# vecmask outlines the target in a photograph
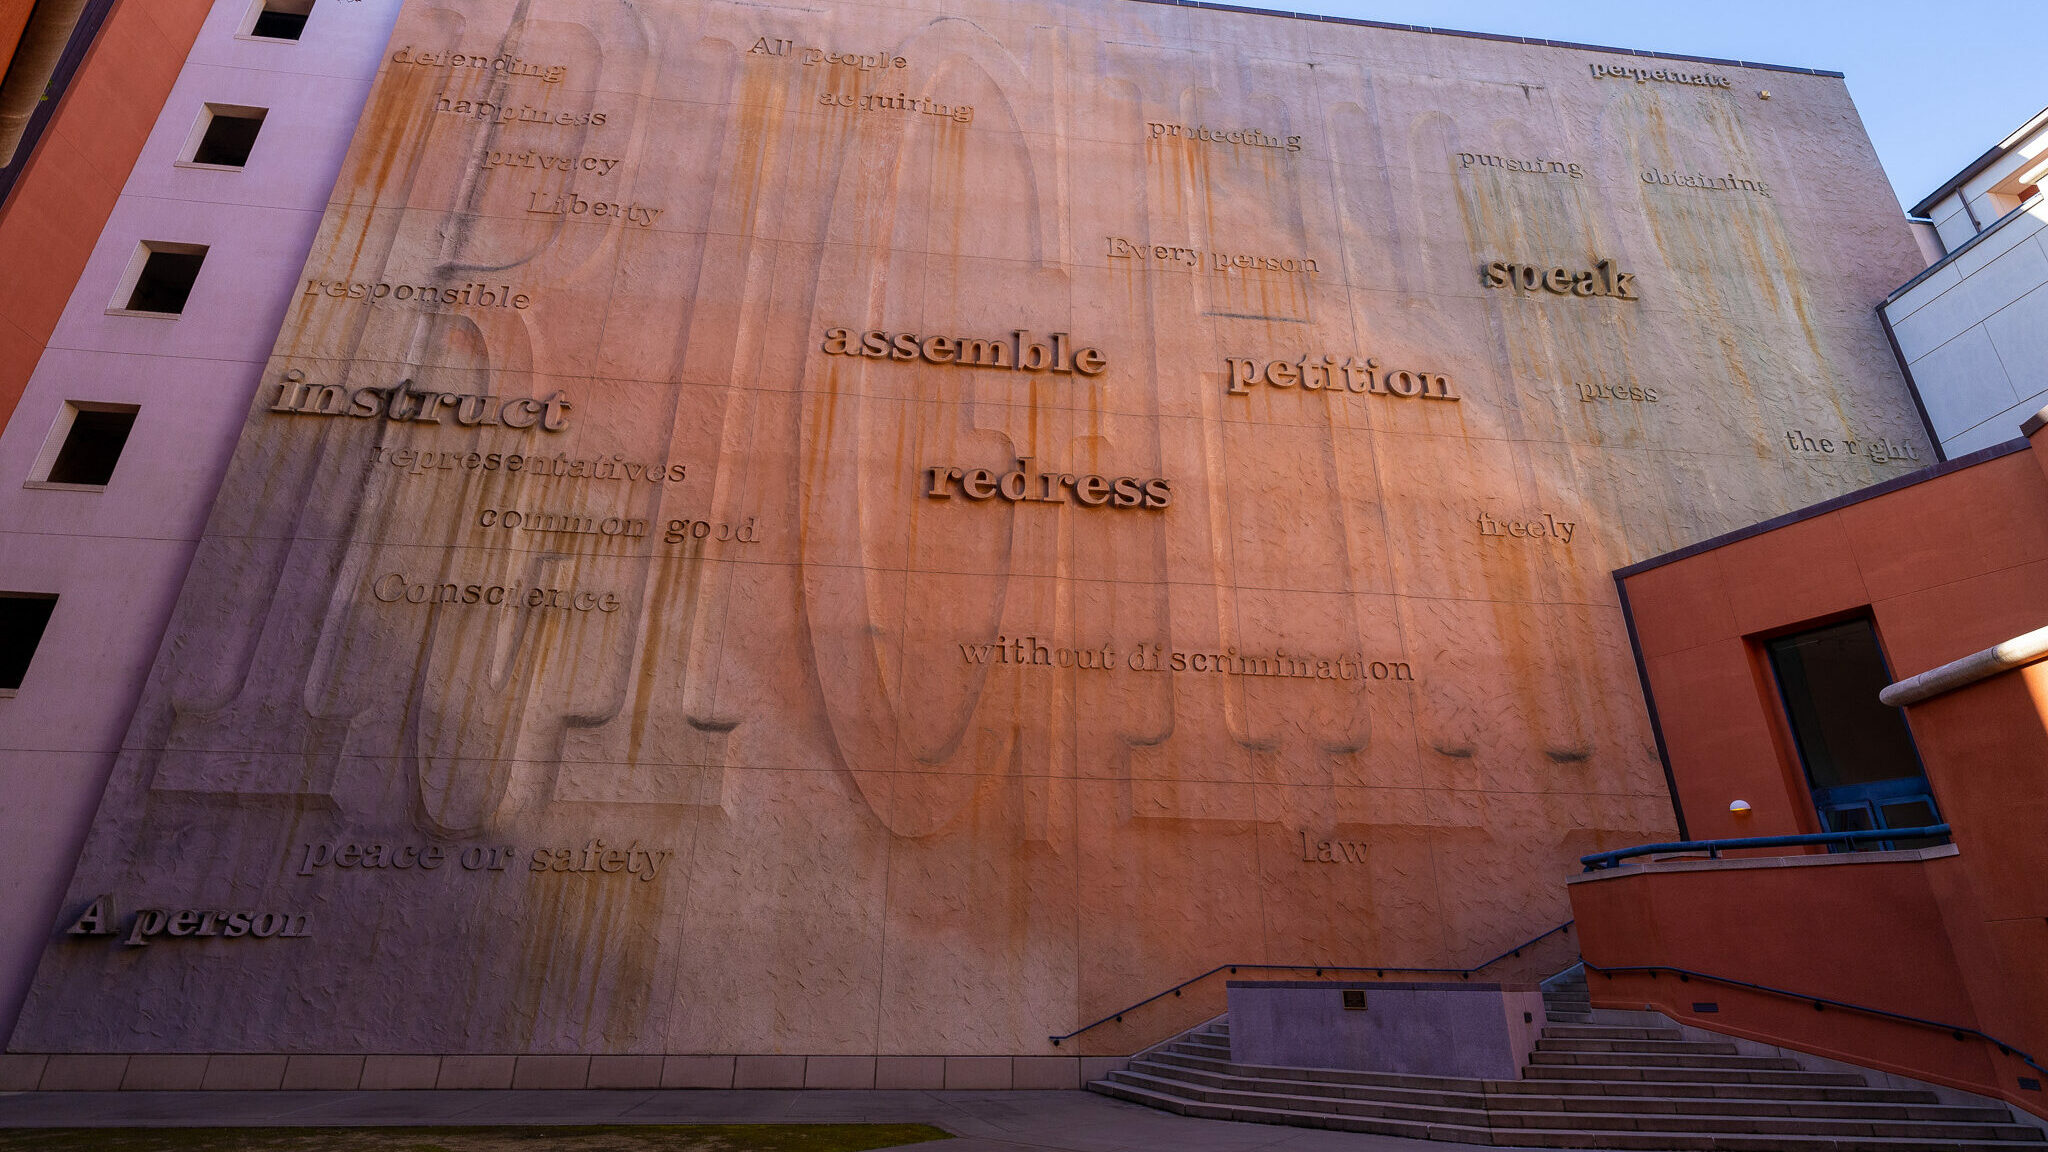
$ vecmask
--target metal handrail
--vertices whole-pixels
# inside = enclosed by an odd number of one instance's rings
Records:
[[[1120,1022],[1125,1014],[1169,996],[1179,997],[1184,989],[1226,969],[1235,974],[1240,968],[1270,971],[1313,971],[1317,976],[1327,972],[1373,972],[1380,976],[1388,974],[1433,974],[1456,975],[1462,980],[1504,959],[1519,956],[1522,951],[1553,935],[1570,930],[1575,921],[1568,920],[1473,967],[1464,969],[1287,964],[1223,964],[1067,1033],[1048,1037],[1054,1046],[1106,1023]]]
[[[1664,965],[1644,965],[1603,968],[1590,961],[1581,959],[1586,970],[1608,976],[1617,973],[1645,973],[1668,972],[1678,975],[1682,981],[1698,979],[1811,1003],[1817,1011],[1832,1007],[1884,1018],[1949,1033],[1958,1041],[1973,1037],[1996,1046],[2001,1054],[2015,1056],[2036,1070],[2048,1072],[2033,1056],[2011,1044],[1972,1027],[1954,1025],[1864,1005],[1796,992],[1781,988]]]
[[[1885,829],[1710,840],[1657,843],[1583,856],[1581,862],[1586,873],[1615,867],[1624,859],[1651,854],[1706,851],[1710,858],[1718,858],[1721,851],[1750,848],[1846,844],[1876,841],[1946,837],[1951,830],[1946,823],[1907,829]]]

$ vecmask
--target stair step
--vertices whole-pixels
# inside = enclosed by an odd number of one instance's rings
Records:
[[[1847,1073],[1826,1073],[1795,1070],[1697,1067],[1679,1068],[1626,1065],[1532,1064],[1524,1068],[1524,1078],[1531,1080],[1582,1080],[1756,1084],[1784,1084],[1850,1086],[1864,1086],[1861,1076]]]
[[[1623,1096],[1713,1099],[1806,1100],[1884,1104],[1933,1105],[1939,1100],[1932,1091],[1848,1086],[1832,1086],[1626,1080],[1612,1081],[1557,1079],[1528,1079],[1513,1081],[1488,1081],[1485,1090],[1495,1093],[1558,1096]]]
[[[1483,1093],[1488,1082],[1473,1079],[1333,1069],[1307,1069],[1235,1064],[1228,1061],[1189,1055],[1168,1053],[1150,1055],[1147,1061],[1215,1073],[1297,1081],[1446,1092]]]
[[[1625,1053],[1651,1056],[1692,1054],[1697,1055],[1740,1055],[1737,1046],[1731,1042],[1620,1038],[1545,1037],[1539,1039],[1536,1051],[1579,1053]]]
[[[1141,1060],[1133,1062],[1125,1071],[1204,1087],[1286,1095],[1352,1100],[1370,1100],[1418,1106],[1483,1111],[1487,1106],[1487,1095],[1481,1090],[1464,1091],[1310,1080],[1273,1075],[1247,1075],[1241,1070],[1236,1072],[1205,1070]]]
[[[1675,1028],[1628,1027],[1612,1025],[1551,1025],[1544,1028],[1541,1034],[1543,1038],[1566,1039],[1657,1040],[1679,1041],[1683,1039],[1682,1031]]]
[[[1539,1050],[1531,1053],[1530,1066],[1593,1065],[1680,1069],[1701,1068],[1798,1070],[1801,1066],[1790,1058],[1729,1054],[1694,1054],[1690,1053],[1652,1054],[1621,1051],[1604,1051],[1584,1052]]]
[[[1408,1122],[1483,1127],[1488,1123],[1488,1113],[1482,1108],[1458,1108],[1370,1098],[1312,1096],[1190,1084],[1179,1080],[1147,1076],[1126,1070],[1110,1074],[1108,1081],[1207,1104],[1257,1107],[1336,1116],[1360,1116]]]

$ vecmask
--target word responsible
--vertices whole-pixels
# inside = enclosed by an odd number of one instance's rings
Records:
[[[1225,357],[1229,395],[1246,395],[1258,384],[1286,390],[1298,386],[1305,391],[1382,395],[1450,401],[1461,401],[1448,375],[1403,369],[1381,373],[1378,359],[1368,358],[1363,361],[1347,356],[1341,365],[1333,355],[1325,354],[1319,360],[1305,354],[1297,360],[1269,360],[1262,365],[1258,359]]]
[[[493,286],[475,282],[446,287],[385,282],[332,281],[309,279],[302,295],[357,300],[372,303],[387,300],[425,305],[440,304],[524,310],[531,305],[531,294],[513,291],[510,285]]]
[[[1031,340],[1029,330],[1015,330],[1008,339],[935,336],[868,331],[856,335],[848,328],[827,329],[822,350],[825,354],[978,367],[1008,368],[1013,370],[1096,376],[1105,370],[1108,362],[1102,352],[1092,347],[1069,348],[1069,333],[1050,333],[1051,345]]]
[[[1576,271],[1561,267],[1545,269],[1536,266],[1501,262],[1489,263],[1482,268],[1482,284],[1488,288],[1513,287],[1525,292],[1547,291],[1553,294],[1586,297],[1609,297],[1626,300],[1639,300],[1633,285],[1634,274],[1619,271],[1612,260],[1598,260],[1592,271]]]
[[[923,494],[932,499],[952,499],[952,487],[956,482],[962,495],[971,500],[984,501],[999,496],[1007,502],[1067,503],[1070,492],[1074,502],[1086,507],[1162,509],[1171,505],[1172,493],[1169,481],[1157,478],[1144,480],[1128,476],[1109,478],[1095,474],[1082,475],[1034,471],[1030,457],[1018,458],[1018,469],[1002,473],[987,468],[930,467],[922,470],[926,481]]]
[[[294,369],[285,371],[277,399],[268,410],[278,413],[371,419],[381,417],[392,422],[442,423],[443,408],[452,410],[457,424],[466,427],[500,426],[520,430],[536,428],[555,433],[568,427],[567,411],[573,406],[560,389],[543,399],[522,398],[502,399],[491,395],[443,393],[415,389],[409,378],[390,388],[367,386],[350,390],[340,384],[310,385],[304,372]]]

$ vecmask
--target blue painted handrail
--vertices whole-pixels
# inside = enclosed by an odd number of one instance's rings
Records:
[[[1904,829],[1885,829],[1710,840],[1657,843],[1583,856],[1581,861],[1586,873],[1616,867],[1625,859],[1652,854],[1706,851],[1710,858],[1718,858],[1721,851],[1741,849],[1825,845],[1851,845],[1863,842],[1947,837],[1951,831],[1947,823],[1924,827]]]

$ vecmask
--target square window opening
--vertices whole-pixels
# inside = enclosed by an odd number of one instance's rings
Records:
[[[21,687],[57,601],[56,595],[24,592],[0,592],[0,694],[11,695]]]
[[[289,41],[298,41],[302,36],[315,0],[257,0],[251,11],[251,21],[247,34],[259,38]]]
[[[103,487],[108,483],[133,428],[139,406],[68,401],[52,429],[30,479],[32,483],[71,486]]]
[[[240,169],[246,166],[267,113],[264,108],[208,103],[203,109],[185,160],[193,164]]]
[[[164,315],[182,314],[208,251],[208,246],[146,240],[140,245],[121,290],[115,297],[117,310]]]

